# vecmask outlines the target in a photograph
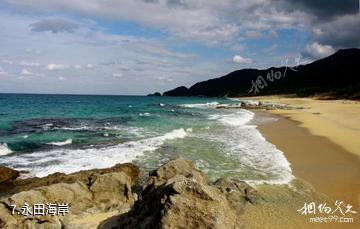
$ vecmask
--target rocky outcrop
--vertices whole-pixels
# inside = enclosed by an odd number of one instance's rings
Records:
[[[304,109],[301,107],[289,107],[291,106],[285,104],[271,103],[262,102],[250,101],[242,101],[241,103],[235,104],[220,104],[216,106],[216,109],[234,109],[238,108],[252,110],[283,110],[300,109]]]
[[[244,228],[244,224],[239,217],[244,211],[247,204],[255,204],[260,199],[256,191],[251,187],[245,183],[234,179],[220,179],[213,184],[209,184],[203,174],[195,168],[191,162],[182,158],[178,158],[167,163],[155,171],[151,172],[147,184],[142,193],[140,198],[129,212],[111,218],[103,222],[99,227],[103,229],[112,228],[220,228]]]
[[[161,93],[159,92],[154,92],[156,93],[149,94],[146,96],[161,96]]]
[[[19,172],[15,170],[5,167],[0,167],[0,184],[4,183],[8,183],[13,181],[14,180],[19,176]]]
[[[132,192],[132,188],[139,176],[139,169],[135,166],[131,164],[121,164],[108,169],[102,169],[83,171],[68,175],[57,173],[44,178],[35,178],[24,180],[15,181],[15,187],[21,191],[0,200],[0,228],[88,228],[95,227],[99,222],[80,224],[73,225],[74,220],[89,215],[112,212],[123,213],[128,211],[133,205],[138,196]],[[61,204],[64,203],[69,205],[69,214],[61,215],[40,215],[30,214],[25,217],[20,208],[26,204],[30,205],[30,212],[33,213],[35,204]],[[15,210],[12,209],[15,205]]]
[[[247,205],[255,205],[262,201],[257,191],[242,181],[230,178],[222,178],[213,183],[209,183],[201,171],[197,170],[191,162],[180,157],[168,162],[150,173],[146,184],[138,196],[133,190],[134,185],[138,179],[140,171],[137,167],[131,164],[120,164],[111,168],[83,171],[67,175],[60,173],[53,174],[43,178],[36,178],[14,181],[15,193],[0,199],[0,228],[42,228],[46,229],[79,228],[213,228],[221,229],[226,228],[244,228],[245,224],[240,216],[244,214]],[[31,208],[36,204],[49,204],[47,203],[58,204],[65,203],[69,205],[69,214],[39,215],[32,214],[25,216],[20,208],[26,204]],[[15,211],[12,206],[16,206]]]
[[[62,183],[68,183],[68,184],[77,182],[88,183],[92,181],[96,176],[107,173],[112,173],[123,172],[129,175],[134,181],[134,182],[138,179],[140,172],[139,168],[134,165],[130,163],[123,164],[118,164],[112,167],[103,169],[95,169],[83,171],[76,172],[71,174],[57,173],[52,174],[46,177],[40,178],[36,177],[27,179],[18,179],[13,182],[15,188],[14,192],[24,191],[43,186],[48,186],[53,184]]]

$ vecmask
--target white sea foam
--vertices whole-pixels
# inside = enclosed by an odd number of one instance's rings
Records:
[[[246,110],[241,110],[234,113],[224,114],[214,114],[209,116],[208,119],[211,120],[217,120],[221,122],[226,125],[236,126],[240,126],[245,124],[252,120],[254,116],[254,113]]]
[[[48,130],[52,128],[53,127],[53,123],[47,123],[42,126],[43,130]]]
[[[29,154],[24,154],[20,156],[15,156],[4,159],[4,163],[11,164],[16,168],[18,167],[24,170],[28,170],[35,176],[42,177],[55,172],[60,172],[69,173],[85,169],[100,168],[104,168],[112,166],[118,163],[130,162],[148,151],[153,151],[157,149],[168,140],[172,140],[186,137],[187,133],[184,129],[176,129],[161,136],[159,136],[136,141],[132,141],[122,144],[100,148],[78,149],[60,149],[48,151],[36,152]]]
[[[150,113],[146,112],[144,113],[140,113],[139,116],[143,116],[147,117],[151,115]]]
[[[190,108],[208,108],[217,107],[215,106],[219,105],[219,103],[215,101],[213,102],[206,103],[192,104],[184,104],[180,105],[181,107]]]
[[[4,156],[12,153],[14,152],[10,149],[9,148],[7,144],[8,143],[3,143],[2,145],[0,142],[0,156]]]
[[[67,140],[60,142],[53,142],[47,143],[48,145],[61,146],[72,144],[72,139],[67,139]]]
[[[76,131],[100,131],[104,130],[109,131],[118,131],[131,134],[136,136],[138,137],[142,137],[143,135],[143,128],[125,126],[121,125],[107,126],[92,126],[84,125],[82,126],[66,127],[54,128],[52,129],[57,130]]]
[[[249,122],[254,118],[254,113],[246,110],[240,110],[231,114],[228,113],[212,115],[208,118],[211,120],[215,120],[221,123],[226,127],[225,131],[220,134],[216,133],[210,133],[209,137],[215,141],[221,142],[225,147],[225,151],[228,156],[239,161],[239,172],[250,171],[252,172],[248,175],[250,179],[246,180],[249,183],[254,185],[263,183],[280,184],[288,184],[293,178],[292,172],[289,164],[282,151],[278,150],[274,145],[266,141],[266,140],[257,129],[255,125],[250,125]]]
[[[238,102],[242,102],[248,105],[258,105],[259,103],[259,101],[257,101],[249,99],[233,98],[228,98],[229,100]]]

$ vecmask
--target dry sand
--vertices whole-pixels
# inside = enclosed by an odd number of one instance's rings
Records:
[[[255,100],[287,104],[294,107],[301,107],[305,109],[281,110],[276,110],[271,112],[275,114],[279,114],[292,120],[300,122],[299,126],[306,128],[314,135],[326,137],[331,141],[340,146],[349,152],[355,154],[360,157],[360,101],[338,100],[319,100],[308,98],[289,98],[277,96],[278,97],[273,96],[269,97],[257,97]]]
[[[306,109],[282,110],[278,110],[267,112],[258,112],[258,115],[266,115],[275,117],[278,121],[263,124],[259,126],[259,130],[262,132],[266,139],[274,144],[281,150],[282,150],[289,161],[294,175],[307,181],[319,192],[323,193],[335,200],[340,200],[353,205],[353,210],[359,212],[352,216],[356,219],[356,224],[346,226],[353,226],[358,225],[360,218],[359,216],[360,212],[360,103],[355,101],[335,100],[331,101],[297,98],[263,97],[254,99],[256,100],[288,104],[297,107],[302,107]]]
[[[312,134],[306,129],[299,126],[300,123],[281,117],[276,117],[278,121],[264,124],[259,126],[259,130],[263,133],[266,139],[276,145],[279,149],[283,151],[286,157],[289,161],[294,175],[304,179],[313,185],[317,191],[327,194],[332,198],[342,200],[351,203],[358,208],[360,205],[360,161],[359,157],[348,152],[343,148],[333,143],[326,138]]]

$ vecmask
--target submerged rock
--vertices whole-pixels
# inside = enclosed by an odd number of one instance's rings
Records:
[[[209,184],[202,173],[194,167],[192,163],[180,157],[167,163],[159,168],[150,173],[148,184],[144,189],[140,198],[129,212],[111,218],[103,222],[99,227],[103,229],[114,228],[220,228],[244,228],[244,224],[239,217],[243,212],[246,205],[250,203],[254,204],[259,198],[255,190],[245,183],[237,180],[227,179],[220,179],[213,184]]]
[[[19,175],[19,172],[15,170],[5,167],[0,167],[0,184],[5,183],[13,182]]]
[[[139,169],[135,166],[131,164],[123,164],[107,169],[103,169],[83,171],[68,175],[57,173],[44,178],[35,178],[19,181],[17,182],[18,188],[22,191],[0,200],[0,228],[90,228],[95,226],[100,222],[73,225],[74,219],[88,215],[103,213],[114,211],[118,214],[126,212],[131,208],[138,196],[132,192],[132,188],[139,176]],[[59,204],[66,203],[69,207],[69,213],[64,215],[36,215],[32,212],[25,217],[20,208],[27,204],[32,208],[36,204],[51,204]],[[13,211],[13,206],[16,206],[15,211]]]

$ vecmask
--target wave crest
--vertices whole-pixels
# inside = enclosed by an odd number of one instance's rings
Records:
[[[2,143],[4,144],[0,144],[0,156],[4,156],[12,153],[14,152],[8,147],[7,143]]]
[[[47,143],[48,145],[61,146],[72,144],[72,139],[67,139],[67,140],[60,142],[53,142]]]

